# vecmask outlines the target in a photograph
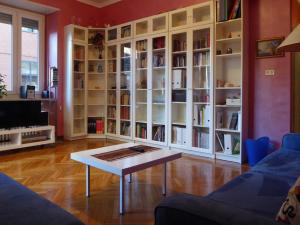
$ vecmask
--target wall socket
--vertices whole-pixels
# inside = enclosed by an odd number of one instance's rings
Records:
[[[265,75],[268,76],[274,76],[275,74],[275,70],[273,69],[267,69],[269,70],[265,70]]]

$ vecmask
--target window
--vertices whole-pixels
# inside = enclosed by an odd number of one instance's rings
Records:
[[[0,5],[0,73],[5,75],[5,80],[9,93],[14,94],[18,93],[21,85],[24,86],[30,85],[35,86],[35,90],[39,92],[43,90],[44,62],[44,16],[37,14]]]
[[[7,14],[3,13],[0,12],[0,34],[1,32],[0,39],[0,73],[6,77],[4,79],[7,86],[7,91],[12,91],[13,87],[13,76],[12,78],[13,73],[12,66],[13,56],[12,52],[13,46],[13,42],[12,35],[13,37],[12,20],[12,16]]]
[[[33,20],[25,18],[22,18],[22,26],[21,43],[22,47],[21,58],[21,85],[25,86],[30,85],[35,86],[35,90],[39,90],[39,68],[38,70],[39,62],[39,30],[38,21]]]

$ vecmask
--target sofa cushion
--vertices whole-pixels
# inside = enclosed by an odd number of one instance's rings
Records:
[[[291,134],[286,134],[283,138],[282,142],[282,146],[280,146],[284,149],[290,149],[298,151],[300,151],[300,133],[289,133]]]
[[[5,225],[72,225],[83,225],[83,223],[77,219],[72,215],[66,211],[42,197],[28,189],[22,185],[5,175],[0,173],[0,224],[5,221]]]
[[[300,175],[300,151],[296,150],[288,149],[281,149],[269,155],[259,162],[256,166],[252,168],[252,171],[263,173],[272,174],[278,176],[284,176],[282,177],[290,178],[292,181],[291,186]]]
[[[212,193],[207,197],[213,200],[228,205],[228,207],[239,208],[245,210],[271,218],[275,219],[276,215],[282,204],[291,186],[291,180],[274,176],[274,175],[265,174],[253,172],[248,172],[234,179],[225,185],[215,192]]]

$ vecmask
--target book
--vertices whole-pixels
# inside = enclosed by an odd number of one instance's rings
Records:
[[[238,113],[234,112],[235,113],[232,113],[230,122],[229,129],[235,130],[237,129],[238,121]]]
[[[231,11],[229,19],[234,19],[238,18],[238,16],[240,9],[241,0],[235,0],[235,1],[231,9]]]
[[[224,128],[224,112],[222,111],[217,111],[216,116],[216,128],[219,129]]]

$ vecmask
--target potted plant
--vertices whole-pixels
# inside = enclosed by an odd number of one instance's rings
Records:
[[[0,73],[0,98],[3,98],[3,96],[7,96],[7,91],[6,87],[7,87],[5,83],[4,79],[6,76]]]

